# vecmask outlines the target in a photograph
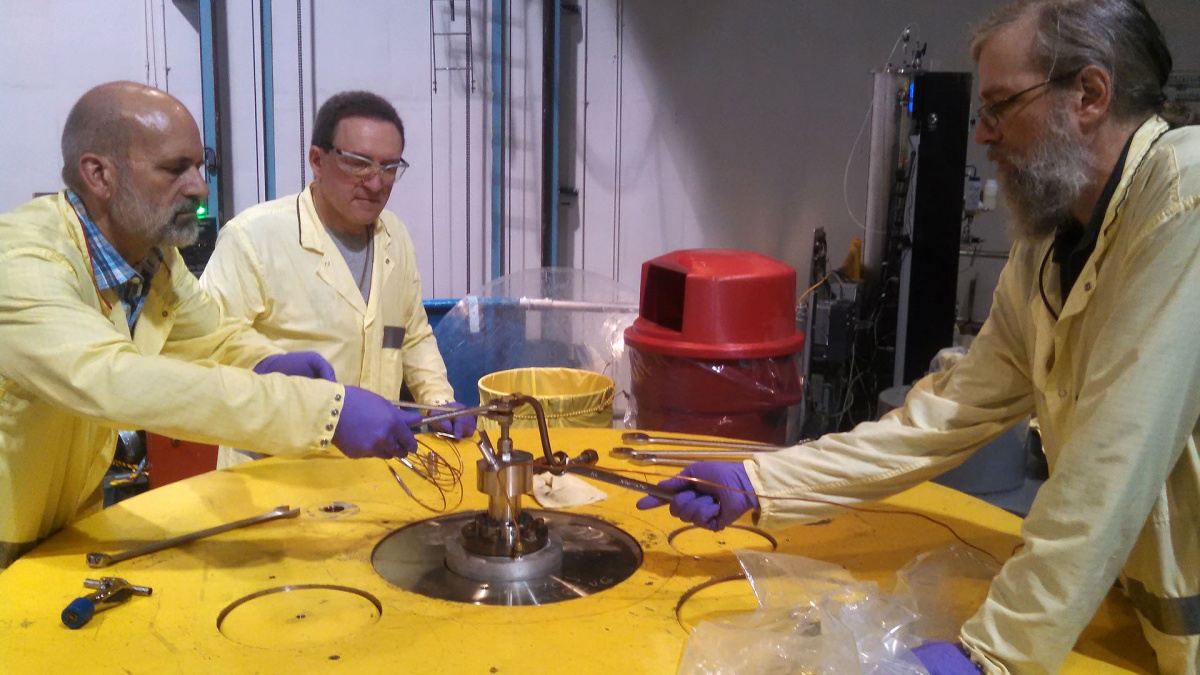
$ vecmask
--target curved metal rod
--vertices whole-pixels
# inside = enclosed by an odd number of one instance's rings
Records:
[[[549,437],[547,420],[541,403],[533,397],[519,393],[514,393],[509,396],[516,402],[528,404],[534,411],[537,420],[539,433],[543,450],[547,463],[551,466],[557,466],[563,463],[555,460],[552,451]]]
[[[520,405],[527,404],[534,410],[545,459],[549,466],[562,466],[564,462],[556,460],[553,454],[549,437],[547,419],[541,403],[534,397],[519,393],[513,393],[489,401],[485,404],[455,410],[425,417],[418,421],[413,422],[410,426],[417,427],[433,422],[460,417],[465,415],[494,414],[498,413],[511,417],[513,410]],[[430,410],[435,408],[431,406],[413,406],[406,402],[392,401],[395,406]]]

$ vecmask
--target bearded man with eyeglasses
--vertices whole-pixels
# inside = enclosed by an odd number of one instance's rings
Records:
[[[718,529],[753,511],[762,527],[782,527],[829,516],[837,507],[884,498],[953,468],[1005,430],[1036,413],[1050,472],[1022,526],[1023,546],[1004,563],[980,609],[962,626],[957,641],[921,644],[914,652],[933,675],[976,673],[1054,673],[1063,668],[1078,638],[1116,581],[1133,604],[1162,673],[1200,673],[1200,329],[1200,130],[1191,111],[1167,103],[1164,91],[1173,63],[1162,32],[1137,0],[1019,0],[995,12],[975,33],[971,53],[978,66],[981,106],[975,118],[975,137],[996,164],[1013,220],[1014,245],[997,286],[990,315],[967,355],[955,367],[916,382],[904,405],[877,421],[740,463],[701,462],[683,472],[704,482],[667,479],[672,513],[699,526]],[[669,501],[646,496],[638,506],[652,509]]]
[[[457,405],[422,302],[422,287],[412,241],[401,220],[385,208],[395,183],[406,170],[404,126],[395,108],[382,97],[362,90],[335,94],[321,106],[316,117],[308,158],[315,178],[303,192],[256,205],[229,221],[222,229],[200,282],[233,320],[246,324],[285,350],[314,350],[333,365],[339,379],[396,401],[404,384],[418,403]],[[217,467],[233,466],[260,456],[256,454],[222,446]],[[474,433],[473,417],[438,422],[439,428],[460,437]]]

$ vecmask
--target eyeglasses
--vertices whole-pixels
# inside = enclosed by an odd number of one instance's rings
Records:
[[[409,166],[409,163],[402,159],[395,163],[389,164],[380,164],[366,157],[331,146],[330,152],[335,156],[335,161],[341,169],[355,178],[365,182],[378,174],[384,184],[390,184],[398,180]]]
[[[994,129],[1000,124],[1003,113],[1026,94],[1048,86],[1075,78],[1082,71],[1080,69],[1054,77],[1050,77],[1039,83],[1015,93],[1001,100],[979,107],[970,120],[970,124],[973,129],[980,122],[989,129]]]

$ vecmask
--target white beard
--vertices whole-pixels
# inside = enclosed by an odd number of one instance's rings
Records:
[[[1009,157],[1010,168],[1000,172],[1000,179],[1006,203],[1012,215],[1008,233],[1015,238],[1037,239],[1051,234],[1072,216],[1071,209],[1085,188],[1089,186],[1094,169],[1094,162],[1081,137],[1070,125],[1064,108],[1056,107],[1042,133],[1027,157]]]

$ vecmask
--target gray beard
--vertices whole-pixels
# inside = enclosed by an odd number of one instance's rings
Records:
[[[1072,217],[1071,207],[1089,184],[1094,167],[1093,160],[1079,137],[1070,129],[1065,111],[1057,107],[1028,158],[1010,158],[1011,168],[1000,175],[1006,203],[1012,216],[1009,227],[1009,235],[1017,239],[1039,239],[1054,233],[1057,228]]]
[[[179,200],[168,208],[155,208],[150,200],[142,197],[125,184],[120,184],[110,206],[113,219],[127,230],[159,246],[185,247],[195,243],[199,236],[199,224],[195,214],[198,201],[184,198]]]

